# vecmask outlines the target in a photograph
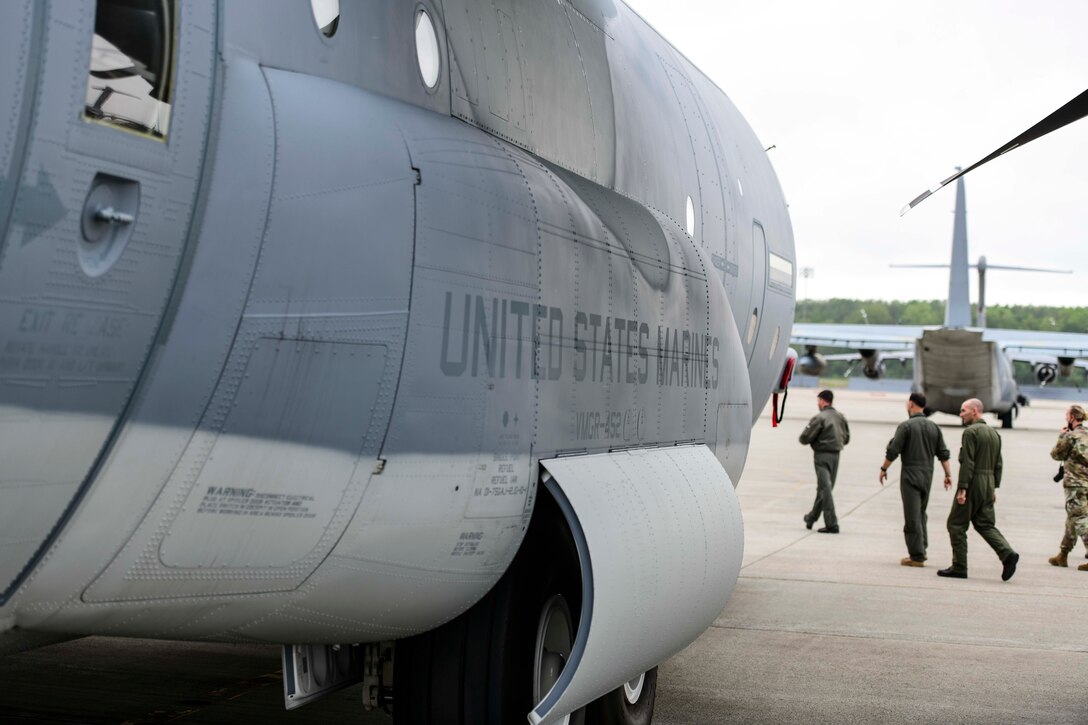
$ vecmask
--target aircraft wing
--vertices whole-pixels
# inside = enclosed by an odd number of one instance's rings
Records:
[[[790,342],[795,345],[850,348],[861,350],[879,350],[884,351],[913,350],[916,341],[925,329],[932,329],[931,327],[906,325],[877,325],[798,323],[793,326]]]
[[[938,329],[937,326],[798,323],[793,326],[791,344],[860,349],[891,350],[912,349],[916,340],[928,329]],[[983,339],[995,342],[1014,359],[1029,361],[1029,356],[1088,358],[1088,334],[987,328],[983,332]]]
[[[1045,358],[1088,358],[1088,334],[1078,333],[1034,331],[1022,330],[1010,330],[995,328],[988,328],[983,331],[984,339],[994,341],[1014,360],[1028,362],[1039,362],[1052,361]]]
[[[1061,364],[1059,356],[1026,352],[1007,353],[1011,361],[1025,363],[1034,366],[1042,365],[1051,367],[1057,370]],[[1075,359],[1068,369],[1077,368],[1088,370],[1088,360],[1082,359]]]
[[[913,359],[914,355],[914,350],[886,350],[882,349],[880,359],[884,361],[891,360],[903,361]],[[823,359],[827,362],[839,361],[856,362],[864,358],[857,352],[851,353],[839,353],[823,355]]]

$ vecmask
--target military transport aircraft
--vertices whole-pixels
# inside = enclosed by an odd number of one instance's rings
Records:
[[[982,401],[986,410],[996,412],[1004,428],[1012,427],[1017,407],[1025,401],[1014,380],[1012,361],[1031,363],[1037,380],[1044,385],[1061,376],[1070,376],[1075,366],[1084,367],[1088,349],[1088,334],[1026,331],[985,328],[985,274],[989,269],[1041,272],[1062,272],[1055,270],[988,264],[984,256],[974,265],[968,265],[966,209],[963,177],[958,175],[950,265],[891,265],[901,267],[941,267],[950,269],[949,289],[943,326],[814,324],[802,323],[794,325],[791,343],[806,347],[797,364],[804,374],[821,375],[828,359],[850,357],[860,361],[864,375],[875,379],[883,376],[885,359],[913,359],[913,390],[926,394],[928,411],[957,414],[964,399],[975,397]],[[979,270],[978,327],[973,327],[969,297],[969,267]],[[858,355],[823,356],[818,351],[819,346],[854,348]]]
[[[7,0],[0,10],[0,314],[0,650],[10,652],[84,634],[284,644],[285,701],[290,708],[360,678],[368,705],[391,708],[397,723],[647,723],[652,716],[656,665],[691,642],[718,616],[739,575],[744,533],[734,488],[743,472],[753,423],[792,363],[789,339],[795,301],[794,242],[785,200],[762,145],[726,95],[625,5],[615,0],[407,0],[371,3],[283,0],[89,0],[60,3]]]

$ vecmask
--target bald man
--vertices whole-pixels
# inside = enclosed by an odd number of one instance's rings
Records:
[[[994,505],[996,498],[996,488],[1000,486],[1002,471],[1001,440],[997,432],[982,420],[983,406],[979,399],[968,399],[961,405],[960,418],[965,428],[961,441],[957,492],[947,522],[953,553],[952,567],[937,571],[939,576],[967,579],[967,529],[971,524],[993,549],[1003,563],[1002,580],[1007,581],[1014,575],[1019,557],[996,527]]]

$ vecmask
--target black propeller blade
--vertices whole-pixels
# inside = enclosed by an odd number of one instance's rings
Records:
[[[934,187],[922,193],[901,210],[901,216],[944,186],[976,168],[1014,149],[1088,115],[1088,90],[1085,91],[1024,132],[982,159],[942,181]]]

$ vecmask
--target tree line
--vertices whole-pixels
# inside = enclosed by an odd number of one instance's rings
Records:
[[[796,322],[846,324],[867,324],[940,325],[944,322],[945,302],[940,300],[889,301],[835,298],[827,300],[804,300],[797,303]],[[1088,331],[1088,307],[1063,307],[1012,305],[994,305],[986,308],[986,326],[998,328],[1084,333]],[[972,306],[972,324],[977,324],[977,310]]]

